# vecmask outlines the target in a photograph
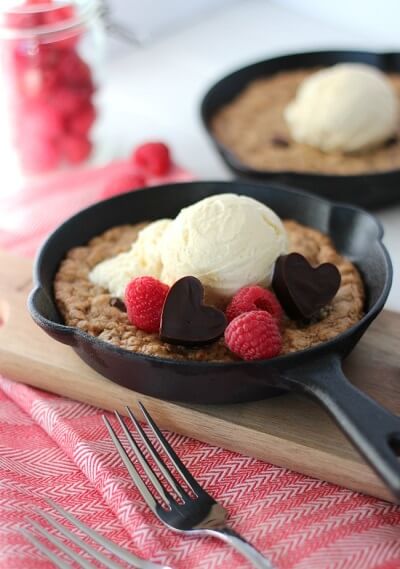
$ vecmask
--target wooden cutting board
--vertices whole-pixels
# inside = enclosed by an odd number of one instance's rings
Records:
[[[167,402],[143,396],[109,381],[87,367],[69,347],[55,342],[33,323],[26,308],[26,299],[31,287],[31,261],[0,253],[0,372],[8,377],[43,389],[106,409],[123,411],[126,404],[135,408],[139,397],[162,427],[287,468],[381,498],[391,500],[389,493],[371,470],[358,455],[325,412],[313,402],[298,395],[288,394],[268,400],[245,404],[197,406]],[[400,414],[400,314],[384,311],[371,327],[345,364],[345,370],[352,382],[395,413]]]

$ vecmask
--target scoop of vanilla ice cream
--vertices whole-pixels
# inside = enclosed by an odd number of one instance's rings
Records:
[[[136,242],[133,244],[132,249],[135,255],[135,259],[139,266],[143,275],[153,276],[158,279],[161,275],[162,269],[162,263],[160,255],[159,245],[165,232],[172,220],[168,219],[162,219],[153,222],[139,232]]]
[[[95,266],[89,275],[90,282],[105,288],[115,297],[124,298],[125,289],[128,283],[134,278],[140,276],[152,276],[159,279],[162,271],[162,265],[160,255],[159,243],[166,229],[171,222],[169,219],[161,219],[150,224],[140,231],[136,240],[129,251],[118,255],[102,262]]]
[[[302,82],[298,90],[295,99],[285,108],[284,115],[294,141],[308,144],[326,152],[338,151],[353,152],[377,146],[395,133],[398,126],[399,110],[399,102],[391,85],[383,73],[376,68],[364,64],[347,63],[336,65],[313,74]]]
[[[171,284],[183,276],[191,275],[196,277],[205,285],[221,296],[230,296],[243,286],[250,284],[269,285],[276,258],[287,251],[287,236],[281,220],[270,208],[252,198],[230,194],[222,194],[207,198],[182,210],[167,228],[160,243],[161,258],[163,266],[161,281]]]

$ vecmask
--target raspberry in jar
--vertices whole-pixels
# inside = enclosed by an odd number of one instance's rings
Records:
[[[16,160],[24,173],[37,174],[82,163],[89,159],[93,152],[93,129],[99,118],[97,101],[99,92],[98,71],[102,50],[103,37],[99,3],[95,0],[10,0],[0,10],[0,50],[3,78],[2,83],[6,87],[0,112],[7,119],[8,127],[1,136],[8,135],[10,142],[8,146],[11,158]]]

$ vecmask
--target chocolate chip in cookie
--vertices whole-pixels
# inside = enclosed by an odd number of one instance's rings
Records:
[[[285,136],[277,134],[272,137],[271,141],[274,146],[285,148],[289,146],[289,140]]]
[[[122,312],[126,312],[127,310],[125,304],[121,299],[116,297],[112,297],[109,302],[110,306],[116,308]]]

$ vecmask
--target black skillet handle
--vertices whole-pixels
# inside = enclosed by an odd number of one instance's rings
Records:
[[[293,389],[304,391],[319,401],[326,408],[349,439],[384,482],[398,501],[400,501],[400,460],[394,449],[400,448],[400,418],[385,409],[350,383],[345,376],[342,370],[341,359],[337,356],[326,356],[325,365],[321,365],[321,361],[284,374]]]

